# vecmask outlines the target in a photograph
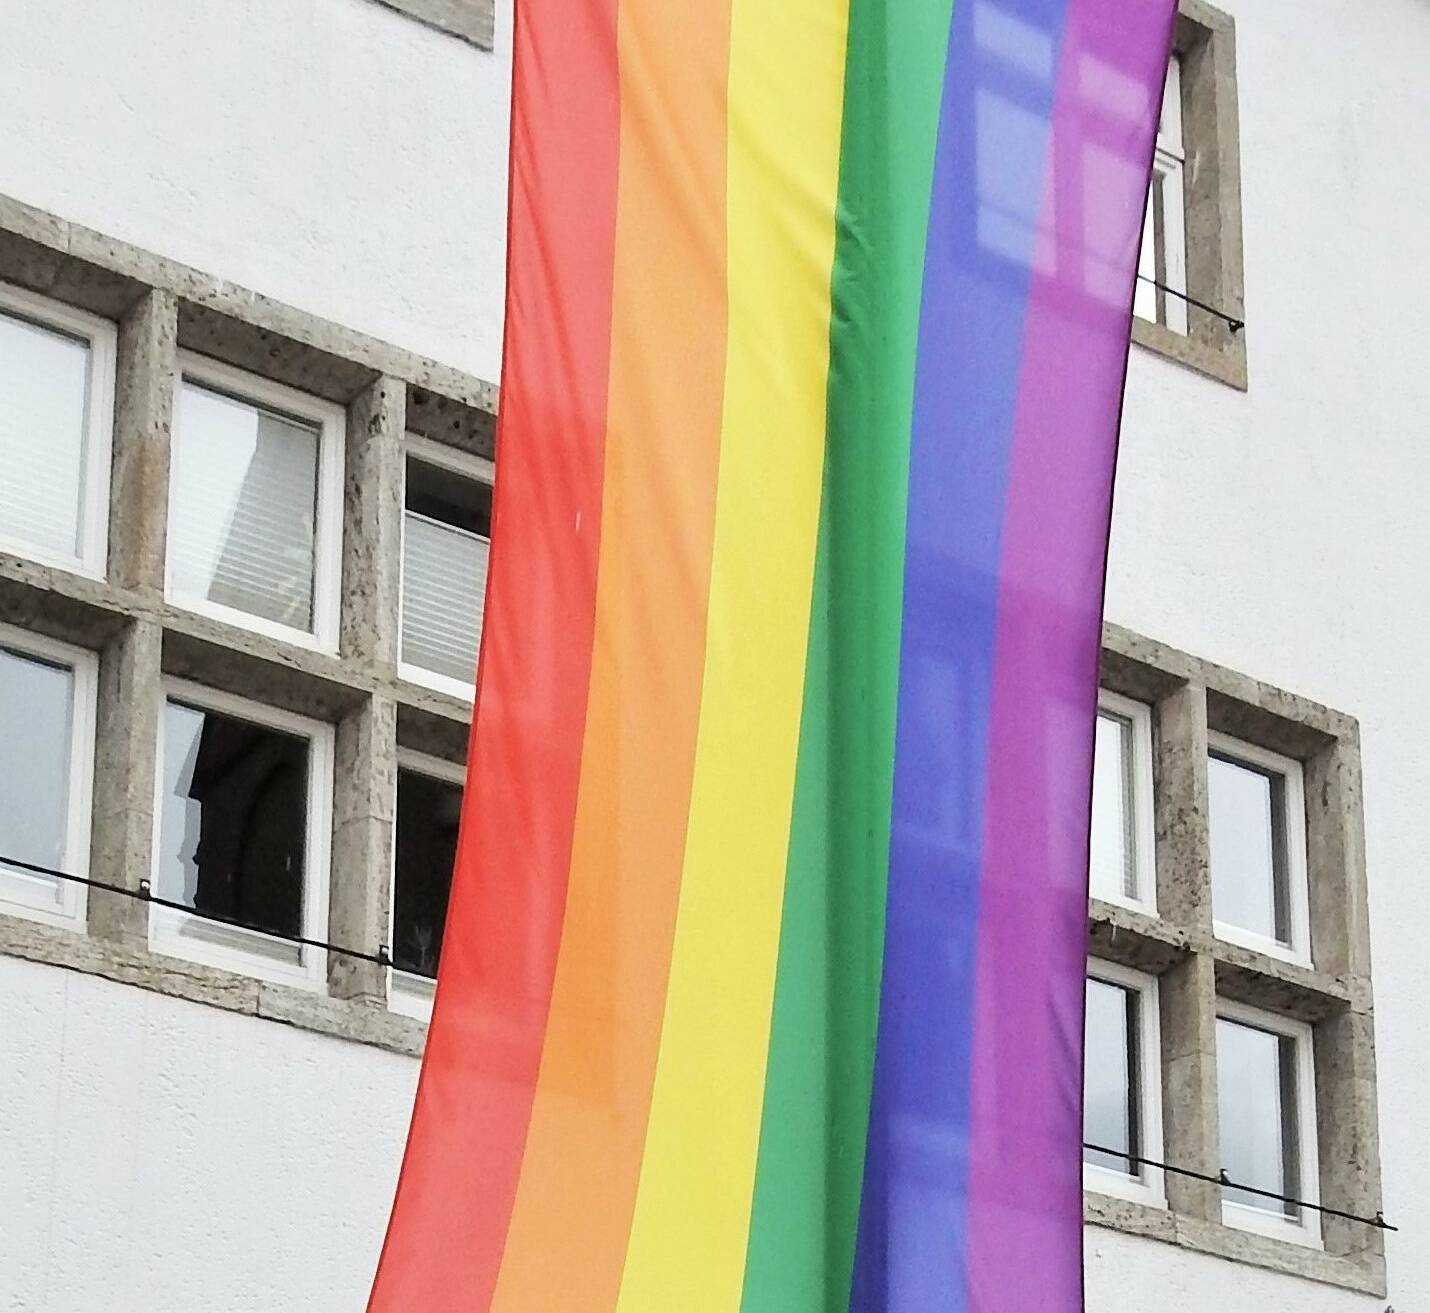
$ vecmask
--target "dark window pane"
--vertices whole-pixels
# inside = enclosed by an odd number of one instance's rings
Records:
[[[408,459],[406,467],[406,509],[410,512],[490,538],[492,487],[487,483],[459,475],[443,467],[416,459]]]
[[[164,781],[157,893],[200,912],[274,934],[293,935],[301,932],[304,886],[309,747],[305,739],[234,718],[172,702],[166,705],[164,727]]]
[[[1140,1111],[1137,994],[1128,988],[1088,978],[1085,1041],[1084,1141],[1100,1148],[1084,1150],[1084,1160],[1090,1164],[1135,1177],[1141,1174],[1141,1165],[1133,1160],[1141,1156]]]
[[[393,962],[399,969],[430,977],[435,976],[439,960],[455,855],[462,791],[460,786],[405,769],[398,776],[394,907]]]

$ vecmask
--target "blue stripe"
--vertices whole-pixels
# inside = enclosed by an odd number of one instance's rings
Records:
[[[853,1313],[973,1313],[965,1292],[971,1027],[1000,546],[1036,224],[1043,196],[1054,81],[1067,0],[955,0],[942,104],[921,309],[910,472],[886,939],[871,1110],[851,1302]]]

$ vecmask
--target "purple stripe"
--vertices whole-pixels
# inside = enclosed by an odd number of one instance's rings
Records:
[[[955,0],[936,157],[922,297],[910,471],[885,951],[872,1099],[851,1304],[856,1313],[958,1313],[964,1307],[972,1021],[988,734],[1002,529],[1036,222],[1042,202],[1056,54],[1066,0],[1012,0],[980,10],[973,0]]]
[[[1002,544],[990,729],[974,1020],[966,1310],[1065,1313],[1082,1307],[1081,1178],[1082,1033],[1086,946],[1087,851],[1102,598],[1116,445],[1130,329],[1130,311],[1148,174],[1175,9],[1174,0],[1069,0],[1053,117],[1052,168],[1040,224],[1051,259],[1033,272]]]

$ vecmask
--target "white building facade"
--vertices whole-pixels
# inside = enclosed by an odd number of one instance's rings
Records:
[[[511,0],[139,0],[114,5],[0,2],[0,565],[0,1247],[0,1307],[32,1313],[344,1313],[362,1307],[382,1239],[414,1088],[446,893],[412,874],[440,865],[462,756],[480,614],[440,588],[445,575],[484,572],[503,283]],[[1430,124],[1430,9],[1413,0],[1184,0],[1144,249],[1120,453],[1110,566],[1094,831],[1089,1019],[1087,1281],[1089,1309],[1365,1313],[1430,1307],[1430,1058],[1419,1010],[1430,1001],[1423,866],[1430,773],[1422,651],[1430,640],[1430,326],[1430,165],[1415,147]],[[326,960],[296,935],[392,956]],[[1163,1162],[1260,1188],[1251,1194],[1159,1168]],[[49,878],[46,866],[86,876],[96,888]],[[25,462],[38,433],[50,461]]]

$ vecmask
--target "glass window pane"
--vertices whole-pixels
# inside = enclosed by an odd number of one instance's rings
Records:
[[[87,343],[0,312],[0,467],[6,474],[0,481],[0,536],[20,549],[71,561],[81,556],[90,347]]]
[[[1214,915],[1218,921],[1289,944],[1290,940],[1285,841],[1284,778],[1214,753],[1208,760],[1209,818]]]
[[[164,712],[162,815],[156,886],[158,895],[207,914],[274,934],[293,935],[301,932],[304,890],[309,744],[304,738],[170,701]]]
[[[1158,256],[1157,230],[1153,203],[1150,194],[1144,215],[1144,226],[1138,261],[1137,278],[1135,283],[1133,311],[1136,316],[1153,323],[1158,320],[1158,293],[1156,288]],[[1155,190],[1158,184],[1155,174],[1150,185]]]
[[[1093,896],[1138,898],[1133,763],[1133,727],[1130,719],[1100,711],[1096,724],[1090,857],[1090,886]]]
[[[434,978],[441,950],[456,847],[462,795],[461,786],[404,769],[398,775],[394,902],[393,963],[400,969]]]
[[[1083,1150],[1085,1162],[1132,1176],[1141,1175],[1140,1165],[1131,1160],[1141,1155],[1140,1098],[1137,1081],[1140,1059],[1138,1051],[1138,994],[1124,987],[1091,978],[1087,981],[1085,1041],[1084,1142],[1100,1148]]]
[[[71,670],[6,649],[0,649],[0,763],[4,784],[0,791],[0,855],[57,869],[65,869],[70,789],[71,732],[74,680]]]
[[[317,428],[186,382],[183,386],[173,472],[169,535],[171,585],[176,596],[207,600],[304,631],[312,631],[319,437]]]
[[[1222,1018],[1218,1022],[1218,1084],[1222,1168],[1234,1182],[1281,1195],[1300,1195],[1295,1046],[1293,1039]],[[1284,1214],[1292,1219],[1299,1216],[1299,1207],[1230,1187],[1223,1192],[1226,1200]]]
[[[404,522],[402,660],[468,684],[475,679],[484,603],[489,547],[491,487],[420,461],[410,460],[407,467],[407,509]]]

